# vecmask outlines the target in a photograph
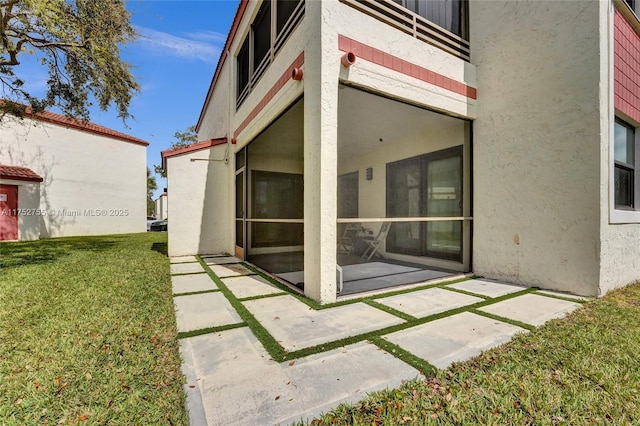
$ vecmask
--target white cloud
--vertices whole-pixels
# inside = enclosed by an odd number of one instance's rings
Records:
[[[201,41],[206,41],[218,44],[223,44],[226,40],[226,35],[224,34],[212,31],[200,31],[196,32],[190,33],[185,34],[190,38]]]
[[[147,28],[141,27],[135,28],[141,35],[139,42],[142,47],[167,55],[171,55],[183,58],[199,60],[210,63],[214,63],[218,60],[221,50],[220,46],[224,41],[217,43],[220,39],[218,33],[208,32],[200,32],[187,35],[191,38],[186,38]]]

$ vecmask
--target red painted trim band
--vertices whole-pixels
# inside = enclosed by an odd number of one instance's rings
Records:
[[[175,156],[193,152],[208,148],[219,145],[226,144],[228,139],[226,138],[221,138],[213,139],[206,141],[199,142],[195,144],[185,147],[162,151],[161,154],[162,158],[164,159]]]
[[[477,97],[477,89],[458,81],[414,64],[395,56],[349,38],[345,36],[338,35],[338,47],[340,51],[355,53],[356,57],[371,62],[389,69],[412,77],[428,83],[475,100]]]
[[[273,86],[239,126],[234,133],[234,140],[239,135],[276,95],[284,86],[287,82],[291,81],[291,76],[294,69],[299,68],[304,64],[304,52],[302,52],[287,69],[276,82]]]

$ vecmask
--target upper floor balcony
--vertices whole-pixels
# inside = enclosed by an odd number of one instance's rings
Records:
[[[468,0],[340,0],[340,1],[425,42],[441,49],[466,61],[470,61],[470,55],[468,31]]]

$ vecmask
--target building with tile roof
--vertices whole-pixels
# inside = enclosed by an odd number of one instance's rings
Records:
[[[17,240],[30,240],[54,237],[86,235],[119,234],[146,231],[146,141],[93,123],[78,120],[48,111],[34,114],[27,107],[22,118],[5,115],[0,123],[0,241]]]

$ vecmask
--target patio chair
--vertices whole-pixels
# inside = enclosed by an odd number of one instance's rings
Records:
[[[342,236],[338,238],[338,242],[337,249],[338,253],[342,253],[351,254],[354,250],[358,232],[360,231],[361,227],[359,224],[353,223],[348,223],[345,228]]]
[[[386,257],[382,253],[378,253],[378,250],[381,243],[386,240],[387,235],[390,227],[391,222],[383,222],[379,231],[375,239],[369,240],[365,240],[367,247],[361,258],[365,258],[368,262],[376,253],[386,259]]]

